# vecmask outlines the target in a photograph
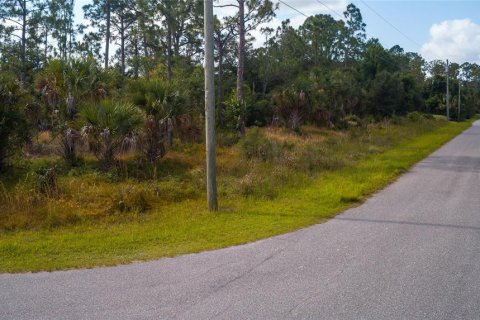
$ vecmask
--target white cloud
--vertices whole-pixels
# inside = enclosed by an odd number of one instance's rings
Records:
[[[427,60],[442,59],[449,59],[454,62],[461,63],[468,61],[471,62],[480,62],[480,25],[473,22],[469,19],[463,19],[459,20],[449,20],[433,25],[430,29],[430,40],[422,46],[420,52]]]

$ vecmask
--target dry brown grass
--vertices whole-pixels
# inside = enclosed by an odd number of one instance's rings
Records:
[[[137,153],[120,154],[118,166],[107,173],[99,172],[97,160],[91,155],[83,154],[83,164],[78,168],[60,168],[56,192],[50,195],[44,194],[37,189],[35,167],[49,166],[62,164],[56,157],[31,159],[31,168],[13,184],[8,187],[0,187],[0,229],[23,229],[53,227],[91,221],[108,223],[136,219],[141,212],[142,217],[164,212],[170,205],[185,201],[195,201],[203,196],[205,187],[205,150],[203,144],[176,144],[156,166],[140,161]],[[224,198],[251,197],[258,199],[274,199],[285,190],[302,186],[320,173],[339,169],[353,164],[371,154],[379,153],[401,140],[427,130],[416,124],[409,126],[395,126],[388,121],[346,131],[336,131],[308,126],[302,127],[300,135],[281,128],[262,128],[253,136],[232,147],[219,147],[217,155],[219,195]],[[255,151],[257,147],[245,144],[259,144],[260,151]],[[254,150],[248,157],[245,150]]]

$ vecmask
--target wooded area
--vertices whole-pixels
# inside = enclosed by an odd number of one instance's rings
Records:
[[[446,81],[450,87],[449,101],[451,120],[470,119],[480,108],[480,66],[474,63],[450,64],[440,60],[428,62],[416,53],[405,52],[401,47],[384,48],[377,39],[369,39],[360,10],[353,3],[347,6],[342,20],[323,14],[308,17],[303,24],[295,28],[287,19],[277,30],[265,27],[280,9],[278,4],[267,0],[244,0],[216,1],[215,12],[231,12],[231,16],[215,17],[213,34],[216,117],[216,143],[216,164],[219,207],[215,214],[206,209],[205,117],[203,0],[96,0],[83,7],[85,18],[80,26],[74,22],[74,1],[49,0],[0,0],[0,211],[0,271],[28,271],[116,264],[193,252],[244,243],[321,222],[358,203],[392,181],[405,170],[469,126],[473,121],[446,121]],[[262,39],[253,40],[252,35],[261,29]],[[461,110],[456,109],[461,91]]]
[[[11,151],[18,151],[23,142],[28,146],[39,132],[48,131],[61,136],[64,157],[71,165],[75,165],[77,140],[83,139],[102,162],[102,168],[106,171],[122,148],[140,147],[149,162],[162,157],[172,145],[174,136],[186,141],[202,141],[203,94],[202,49],[203,2],[194,0],[96,0],[83,7],[85,19],[83,25],[74,25],[74,1],[42,0],[1,0],[0,5],[0,69],[1,125],[0,140],[0,162],[3,166]],[[358,8],[351,3],[346,9],[343,20],[336,20],[330,15],[320,14],[307,18],[301,27],[293,28],[287,19],[277,30],[263,27],[264,45],[255,49],[249,32],[273,18],[279,5],[267,0],[237,0],[232,3],[237,13],[233,16],[215,20],[217,108],[217,122],[220,129],[245,135],[245,127],[271,125],[288,127],[297,132],[303,123],[342,129],[362,118],[378,119],[404,115],[411,111],[445,114],[446,64],[439,60],[427,62],[417,53],[406,52],[400,47],[384,48],[377,39],[367,39],[364,22]],[[463,86],[461,115],[452,108],[452,117],[469,118],[475,113],[479,105],[480,66],[468,62],[461,65],[452,62],[448,71],[451,82],[451,104],[455,109],[460,78]]]

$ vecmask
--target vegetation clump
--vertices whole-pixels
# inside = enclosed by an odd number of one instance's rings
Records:
[[[89,148],[102,163],[102,170],[107,170],[114,162],[118,154],[122,151],[126,151],[135,147],[137,139],[137,131],[142,122],[142,113],[132,105],[123,103],[115,103],[106,101],[96,106],[90,106],[84,109],[81,115],[86,125],[82,129],[81,134],[87,142]]]
[[[272,160],[279,152],[278,147],[275,143],[268,139],[263,131],[257,127],[252,127],[248,132],[245,137],[241,140],[240,144],[243,154],[246,159],[259,159],[265,161]]]
[[[83,25],[75,25],[73,3],[54,0],[2,1],[0,24],[0,235],[33,236],[40,230],[49,230],[52,241],[38,250],[73,243],[82,255],[77,229],[94,238],[104,230],[131,231],[144,243],[189,243],[192,234],[202,249],[219,246],[207,241],[227,229],[239,238],[227,240],[223,244],[239,243],[311,223],[361,199],[420,158],[407,152],[408,158],[382,158],[385,153],[394,152],[407,141],[443,131],[430,147],[423,145],[424,155],[466,126],[462,121],[473,117],[480,109],[480,66],[474,63],[450,64],[448,69],[443,61],[427,61],[417,53],[405,52],[400,46],[384,47],[378,39],[368,38],[360,9],[353,4],[347,5],[340,21],[327,14],[310,15],[301,26],[293,26],[287,19],[275,30],[262,28],[263,46],[253,46],[250,33],[260,25],[273,19],[278,6],[272,0],[236,1],[240,9],[229,17],[217,18],[214,24],[218,169],[218,186],[221,210],[217,217],[204,212],[205,180],[203,36],[202,1],[182,0],[123,1],[115,4],[102,0],[85,3]],[[459,123],[448,123],[445,118],[447,103],[445,95],[447,76],[451,84],[450,119]],[[3,238],[0,242],[0,271],[6,252],[15,252],[18,244],[5,246]],[[372,159],[380,162],[384,171],[376,171],[368,164]],[[461,82],[461,109],[457,91]],[[141,233],[150,227],[161,231]],[[213,222],[211,227],[201,221]]]

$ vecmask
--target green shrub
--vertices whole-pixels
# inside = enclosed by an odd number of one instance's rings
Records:
[[[257,127],[251,127],[248,131],[245,137],[241,140],[240,145],[242,152],[243,156],[248,159],[259,159],[263,161],[267,161],[271,160],[278,154],[277,150],[276,145],[266,138],[264,132]]]
[[[435,118],[433,114],[427,113],[423,115],[425,119],[430,120],[435,120]]]
[[[110,213],[127,213],[131,212],[140,213],[144,213],[151,209],[152,207],[144,190],[139,190],[132,188],[120,188],[117,193],[112,199],[112,203],[109,209]]]
[[[273,99],[275,104],[275,114],[279,117],[283,124],[288,126],[292,130],[299,133],[300,126],[305,120],[307,118],[310,111],[310,102],[307,98],[306,94],[301,89],[300,91],[293,87],[291,87],[280,92],[278,92],[273,95]]]
[[[419,121],[424,118],[424,115],[419,112],[415,111],[407,114],[407,118],[412,121]]]
[[[264,126],[271,122],[273,117],[273,107],[270,100],[258,100],[252,103],[251,103],[246,106],[247,120],[247,126]]]
[[[142,112],[136,107],[130,104],[122,103],[116,103],[109,101],[104,101],[97,106],[91,105],[84,108],[81,113],[81,118],[84,125],[81,134],[86,140],[90,149],[102,163],[101,169],[105,171],[110,168],[119,153],[136,145],[136,141],[139,129],[144,119]]]
[[[18,86],[13,79],[4,78],[0,75],[0,171],[2,171],[7,157],[19,150],[22,145],[26,142],[28,135],[28,129],[23,110],[17,105],[19,104],[20,94]]]
[[[239,126],[240,126],[239,120],[242,115],[244,116],[245,110],[244,103],[237,101],[235,96],[233,96],[224,102],[225,107],[224,114],[224,122],[223,124],[226,129],[237,132],[240,130]]]
[[[219,146],[226,147],[230,147],[238,143],[239,139],[239,138],[238,134],[232,132],[224,131],[222,132],[218,132],[217,135],[217,142]]]

